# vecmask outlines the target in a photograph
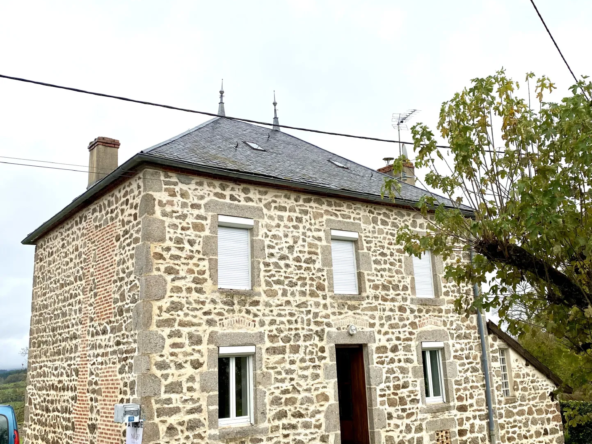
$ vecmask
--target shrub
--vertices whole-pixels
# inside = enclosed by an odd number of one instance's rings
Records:
[[[576,401],[564,401],[560,403],[561,409],[562,417],[565,429],[565,444],[590,444],[592,435],[592,402]]]

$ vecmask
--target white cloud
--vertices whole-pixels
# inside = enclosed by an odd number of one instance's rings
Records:
[[[23,348],[28,347],[29,341],[27,336],[16,337],[0,338],[0,370],[9,370],[21,368],[27,366],[27,357],[22,355],[21,352]]]

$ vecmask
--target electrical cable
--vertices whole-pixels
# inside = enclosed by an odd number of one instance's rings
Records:
[[[59,162],[42,160],[26,158],[13,157],[9,156],[4,156],[0,155],[0,158],[7,159],[26,161],[40,163],[56,164],[58,165],[75,166],[84,168],[88,168],[88,166],[86,165],[79,164],[75,164]]]
[[[547,25],[537,7],[534,0],[530,0],[531,3],[549,35],[560,55],[577,84],[579,82],[573,71],[567,61],[559,47]],[[585,91],[580,87],[581,90],[585,98],[589,101],[590,100]]]
[[[90,91],[43,82],[0,74],[1,78],[64,90],[90,95],[119,100],[134,103],[179,111],[227,119],[268,126],[274,126],[274,124],[250,119],[225,116],[221,116],[217,114],[185,108],[162,104],[119,96]],[[292,126],[284,125],[278,125],[282,128],[328,135],[390,143],[396,143],[413,144],[413,142],[408,142],[397,140],[355,135],[343,133],[339,133]],[[441,145],[437,145],[436,148],[442,148],[449,149],[449,146]]]
[[[49,169],[65,171],[85,173],[99,173],[107,175],[113,171],[99,170],[94,170],[86,169],[82,170],[66,168],[48,166],[44,165],[37,165],[20,163],[14,162],[0,161],[0,164],[16,166],[34,167],[35,168]],[[134,172],[129,174],[122,174],[118,177],[125,178],[133,178],[138,176]],[[64,164],[57,162],[46,162],[49,163],[61,165],[74,165],[72,164]],[[143,180],[152,180],[162,182],[162,180],[160,179],[143,178]],[[36,162],[45,162],[43,161],[30,160]],[[1,157],[7,157],[5,156],[0,156]]]
[[[19,81],[23,82],[81,93],[120,100],[135,103],[186,112],[222,118],[256,124],[272,126],[275,124],[243,118],[224,116],[212,113],[161,104],[105,94],[52,84],[4,75],[0,74],[0,78]],[[342,133],[338,133],[312,129],[285,125],[278,125],[283,128],[315,133],[359,139],[390,143],[398,143],[414,145],[414,142],[410,142],[390,139],[384,139],[365,136],[360,136]],[[435,145],[436,148],[443,149],[451,149],[451,147],[446,145]],[[504,153],[502,151],[485,150],[485,152],[493,152]]]
[[[4,161],[0,161],[0,164],[6,165],[30,167],[37,168],[57,170],[64,171],[84,173],[88,174],[92,172],[99,173],[107,175],[113,171],[97,170],[91,170],[87,169],[83,170],[55,167],[42,165],[36,165]],[[131,173],[129,174],[122,174],[118,177],[125,178],[132,178],[137,177],[137,174]],[[144,177],[143,180],[154,181],[162,182],[162,179],[155,179]],[[65,165],[73,165],[71,164],[63,164],[56,162],[47,162],[49,163]],[[41,161],[31,160],[37,162],[45,162]],[[0,156],[1,158],[6,156]]]
[[[0,161],[0,164],[14,165],[19,166],[33,167],[37,168],[50,169],[68,171],[86,173],[90,172],[87,170],[79,170],[63,168],[46,166],[44,165],[35,165],[19,163],[14,162]]]

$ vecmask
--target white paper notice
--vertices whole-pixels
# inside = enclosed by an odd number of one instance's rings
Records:
[[[126,444],[142,444],[143,428],[141,427],[134,427],[129,423],[128,423],[126,431]]]

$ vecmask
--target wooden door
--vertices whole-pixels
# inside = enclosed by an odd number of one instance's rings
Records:
[[[363,349],[361,345],[359,346],[336,347],[339,406],[341,433],[341,440],[342,444],[369,444],[368,416],[366,394],[366,390],[365,369],[363,355]]]

